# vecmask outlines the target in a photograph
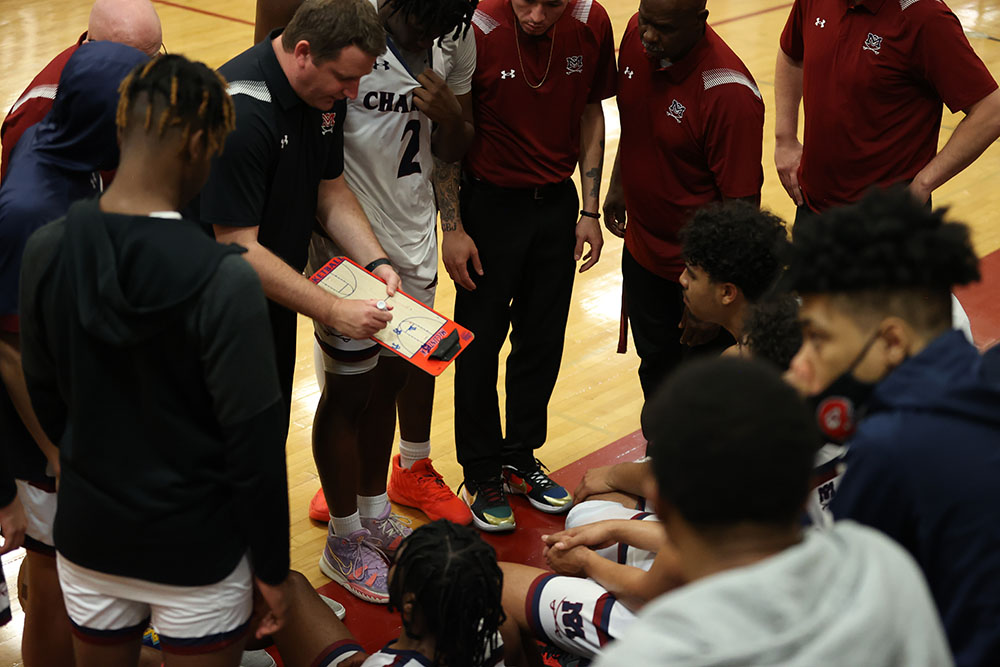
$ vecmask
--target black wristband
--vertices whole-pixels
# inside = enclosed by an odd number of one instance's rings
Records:
[[[384,265],[391,265],[391,261],[387,258],[383,257],[375,260],[371,262],[364,267],[366,271],[371,273],[377,268]]]
[[[580,210],[580,216],[587,217],[599,220],[600,218],[600,213],[595,213],[583,210]]]

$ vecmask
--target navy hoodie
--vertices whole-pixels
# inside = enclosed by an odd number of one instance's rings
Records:
[[[46,223],[65,215],[72,202],[100,193],[99,170],[113,168],[118,162],[115,114],[119,97],[118,87],[127,74],[138,64],[148,61],[148,56],[132,47],[110,42],[94,42],[82,45],[68,61],[62,73],[53,107],[41,122],[28,129],[16,146],[7,175],[0,190],[0,314],[6,329],[16,331],[19,312],[18,283],[24,246],[31,233]],[[23,424],[4,387],[0,384],[0,431],[4,434],[5,450],[12,472],[19,478],[39,482],[46,481],[46,460]]]
[[[898,367],[876,387],[868,411],[848,449],[846,470],[831,507],[836,518],[850,518],[882,530],[909,550],[924,571],[958,665],[1000,665],[1000,375],[996,351],[983,356],[957,331],[949,331],[931,342],[924,350]]]

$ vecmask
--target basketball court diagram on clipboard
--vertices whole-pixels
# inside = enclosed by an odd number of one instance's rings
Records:
[[[445,369],[457,354],[472,341],[473,335],[467,330],[399,290],[392,298],[386,295],[384,282],[346,258],[334,258],[311,276],[312,282],[341,298],[382,301],[391,306],[392,320],[386,328],[376,333],[372,338],[429,373],[437,375]],[[453,347],[452,353],[442,355],[441,350]]]

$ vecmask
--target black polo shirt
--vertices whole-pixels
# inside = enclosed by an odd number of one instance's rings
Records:
[[[267,38],[223,65],[219,70],[228,82],[236,113],[236,128],[227,138],[223,153],[214,159],[209,179],[200,196],[199,216],[202,223],[226,226],[259,226],[258,241],[298,271],[306,266],[310,236],[316,218],[318,187],[321,180],[337,178],[343,171],[343,126],[347,100],[338,101],[328,114],[311,107],[294,92],[273,51],[271,40],[281,33],[279,28]]]

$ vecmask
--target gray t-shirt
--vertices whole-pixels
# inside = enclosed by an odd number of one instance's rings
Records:
[[[910,556],[880,532],[843,520],[827,531],[809,531],[801,543],[759,563],[710,576],[666,594],[647,605],[627,632],[605,650],[596,667],[795,665],[803,667],[834,665],[945,667],[953,664],[943,630],[923,577]]]

